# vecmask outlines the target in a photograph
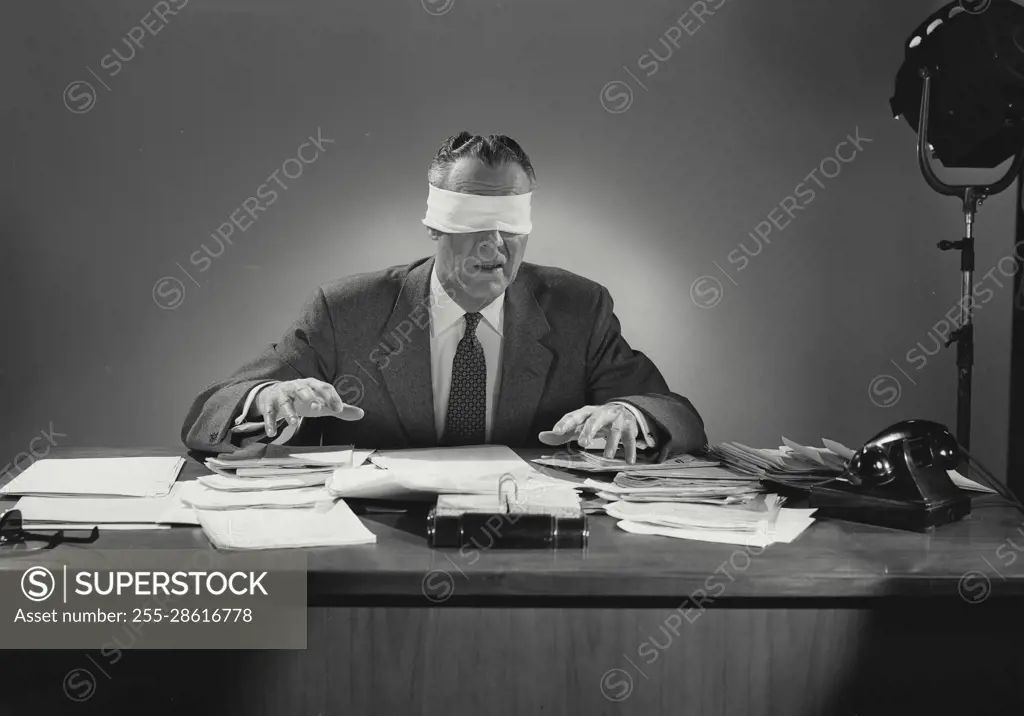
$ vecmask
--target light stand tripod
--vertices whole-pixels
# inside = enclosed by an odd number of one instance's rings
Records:
[[[958,386],[957,391],[957,440],[965,450],[970,450],[971,412],[971,398],[974,351],[974,327],[972,319],[973,274],[975,266],[975,255],[973,229],[974,219],[978,208],[986,198],[1008,188],[1020,172],[1024,159],[1024,147],[1017,152],[1006,175],[995,183],[984,185],[953,185],[942,182],[935,174],[929,162],[928,124],[932,75],[927,68],[920,68],[919,73],[923,80],[920,109],[917,152],[920,167],[926,181],[937,193],[961,198],[965,222],[965,237],[958,241],[941,240],[936,246],[943,251],[954,249],[961,251],[961,294],[959,327],[950,334],[945,346],[957,343]]]

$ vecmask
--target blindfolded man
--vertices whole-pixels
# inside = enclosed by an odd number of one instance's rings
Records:
[[[625,342],[607,289],[569,271],[522,262],[532,227],[530,209],[537,178],[528,156],[515,141],[503,135],[475,136],[463,131],[444,142],[430,166],[425,226],[436,247],[435,256],[406,265],[343,279],[317,288],[285,336],[226,380],[212,384],[193,402],[181,434],[188,448],[221,453],[255,440],[294,444],[353,444],[382,449],[494,443],[515,447],[540,445],[540,432],[550,431],[546,443],[575,439],[585,446],[603,437],[609,458],[621,447],[628,461],[635,461],[637,450],[656,450],[659,460],[706,444],[703,421],[688,399],[670,391],[656,365]]]

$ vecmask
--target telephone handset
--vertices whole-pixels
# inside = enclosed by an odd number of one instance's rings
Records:
[[[810,506],[820,509],[820,515],[917,531],[925,531],[942,524],[960,519],[970,513],[970,497],[953,483],[946,471],[955,469],[967,455],[947,428],[941,424],[925,420],[907,420],[895,424],[870,439],[854,454],[845,472],[839,477],[811,488]]]
[[[945,470],[955,470],[963,456],[959,444],[946,427],[938,423],[925,420],[908,420],[894,424],[875,436],[853,455],[845,476],[852,484],[879,487],[896,480],[905,460],[913,467],[927,467],[936,465]]]

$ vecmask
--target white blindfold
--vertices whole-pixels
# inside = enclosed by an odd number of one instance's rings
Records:
[[[502,196],[487,196],[452,192],[429,185],[426,214],[422,221],[425,226],[449,234],[496,230],[517,234],[528,234],[533,230],[530,216],[532,193]]]

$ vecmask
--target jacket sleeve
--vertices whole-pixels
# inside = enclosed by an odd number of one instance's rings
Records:
[[[214,383],[205,388],[195,400],[184,421],[181,436],[186,448],[207,452],[229,452],[240,448],[240,442],[234,439],[229,431],[240,412],[250,391],[256,386],[267,381],[284,381],[310,377],[333,383],[336,366],[335,330],[325,294],[319,287],[306,302],[299,317],[292,325],[279,342],[269,346],[257,357],[242,366],[229,378]]]
[[[604,404],[613,400],[628,403],[640,410],[654,426],[661,461],[675,454],[690,452],[704,446],[707,442],[703,420],[688,399],[670,390],[661,373],[650,359],[641,352],[633,350],[621,334],[621,326],[614,312],[612,299],[608,291],[601,287],[594,312],[595,324],[587,351],[588,387],[588,404]]]

